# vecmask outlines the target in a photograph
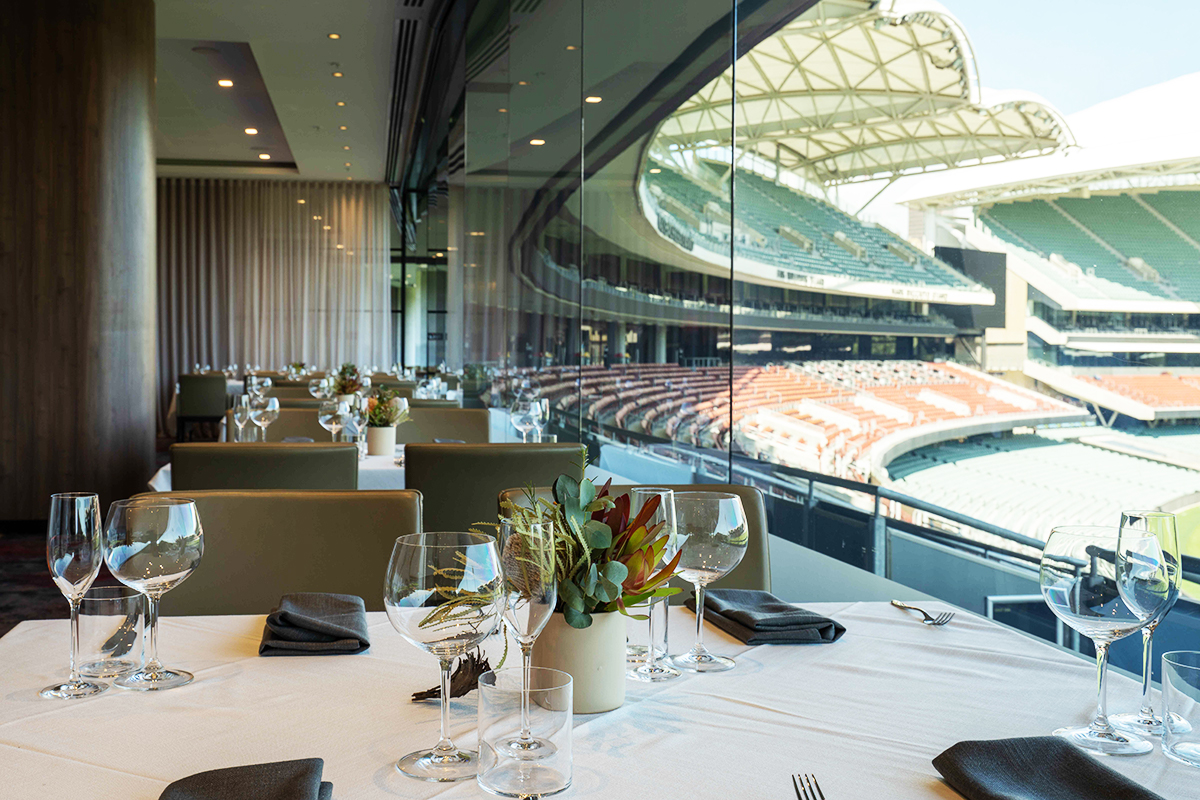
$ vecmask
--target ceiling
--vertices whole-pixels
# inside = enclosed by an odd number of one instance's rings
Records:
[[[419,0],[157,0],[157,146],[158,174],[168,176],[297,178],[307,180],[383,180],[388,140],[388,120],[396,31],[401,18],[419,13]],[[218,79],[234,80],[231,88],[218,87]],[[258,135],[246,135],[245,128],[257,128]],[[269,162],[259,159],[259,152],[271,155]]]

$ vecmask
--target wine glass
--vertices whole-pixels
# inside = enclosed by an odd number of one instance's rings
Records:
[[[344,426],[349,413],[349,408],[347,402],[335,400],[327,400],[321,403],[318,410],[318,420],[322,427],[331,432],[331,440],[336,442],[338,434]]]
[[[1153,634],[1158,624],[1175,603],[1180,592],[1181,566],[1175,515],[1167,512],[1155,511],[1128,511],[1122,513],[1118,550],[1119,555],[1136,546],[1150,547],[1150,542],[1142,541],[1143,537],[1149,537],[1158,548],[1164,561],[1163,569],[1168,580],[1163,586],[1150,589],[1143,584],[1133,584],[1139,587],[1139,594],[1125,599],[1132,605],[1145,605],[1147,596],[1153,602],[1157,602],[1160,590],[1165,596],[1161,600],[1161,610],[1150,618],[1142,629],[1143,647],[1143,691],[1140,711],[1115,714],[1108,718],[1113,727],[1129,732],[1160,737],[1163,731],[1162,719],[1155,715],[1151,696],[1153,647]],[[1171,720],[1176,726],[1188,724],[1181,718]]]
[[[496,628],[504,604],[500,562],[494,539],[474,533],[428,532],[397,537],[387,571],[384,588],[385,607],[390,623],[408,642],[438,658],[441,666],[441,738],[434,748],[407,754],[395,764],[400,773],[422,780],[440,782],[474,778],[477,770],[478,752],[461,750],[448,738],[450,673],[453,660],[481,644]]]
[[[311,396],[316,399],[326,399],[329,395],[326,389],[325,379],[312,379],[308,381],[308,390]]]
[[[1152,745],[1142,737],[1117,731],[1108,722],[1106,708],[1106,673],[1110,643],[1136,632],[1145,624],[1150,615],[1126,602],[1118,588],[1118,567],[1116,555],[1120,529],[1115,527],[1085,526],[1054,527],[1044,547],[1040,563],[1040,583],[1042,594],[1051,611],[1068,626],[1091,639],[1095,647],[1097,666],[1097,709],[1093,721],[1086,727],[1060,728],[1052,732],[1079,747],[1097,753],[1115,755],[1134,755],[1150,752]]]
[[[541,398],[533,400],[533,407],[534,413],[531,418],[533,429],[536,433],[535,441],[542,441],[542,432],[549,420],[549,399]]]
[[[504,625],[518,642],[522,657],[521,729],[518,735],[505,738],[498,745],[508,757],[524,760],[545,759],[556,751],[555,745],[543,737],[534,737],[530,731],[529,702],[532,646],[548,621],[557,601],[557,584],[555,570],[555,547],[552,523],[505,519],[499,525],[499,542],[505,604],[503,612]]]
[[[354,401],[349,408],[349,416],[348,425],[353,426],[354,440],[358,447],[360,459],[365,457],[367,448],[366,441],[369,405],[367,398],[360,394],[356,393]]]
[[[238,399],[234,407],[233,419],[237,427],[237,441],[240,442],[244,440],[245,425],[250,421],[250,396],[247,394],[242,394]]]
[[[735,663],[732,658],[712,655],[703,644],[704,589],[706,585],[728,573],[740,563],[746,551],[749,533],[745,512],[739,497],[733,494],[714,492],[676,492],[675,497],[677,533],[675,546],[682,551],[678,572],[679,576],[694,585],[696,596],[696,638],[694,646],[688,653],[671,657],[671,663],[677,668],[693,672],[714,672],[732,669]]]
[[[513,426],[522,434],[522,442],[528,442],[528,433],[537,427],[537,419],[540,414],[540,407],[537,399],[531,399],[518,396],[510,410],[510,416]]]
[[[47,563],[53,580],[70,604],[71,659],[69,676],[66,682],[46,687],[39,694],[45,698],[74,699],[96,695],[108,689],[106,685],[87,680],[80,675],[77,662],[79,643],[79,605],[98,573],[103,556],[98,495],[88,493],[60,493],[51,495],[51,505],[47,533]]]
[[[110,507],[105,528],[105,561],[109,570],[117,580],[145,595],[147,599],[145,626],[150,657],[142,667],[115,680],[114,684],[122,688],[138,690],[161,690],[186,685],[194,679],[192,673],[164,667],[158,658],[157,646],[159,601],[166,592],[182,583],[197,567],[203,554],[203,533],[195,501],[182,498],[162,498],[149,496],[114,502]]]
[[[262,441],[267,442],[266,433],[268,426],[279,417],[279,398],[271,398],[264,398],[252,404],[250,410],[251,421],[262,430]]]
[[[659,506],[645,524],[649,527],[663,522],[668,540],[663,559],[672,558],[677,550],[676,541],[677,518],[674,492],[670,489],[659,487],[633,487],[630,491],[630,512],[633,518],[637,518],[645,504],[656,497],[660,498]],[[655,618],[656,598],[650,598],[648,608],[648,642],[641,663],[627,671],[627,677],[644,682],[658,682],[679,677],[682,673],[664,661],[667,654],[656,649]],[[648,565],[651,572],[657,571],[661,564]],[[666,602],[666,598],[662,598],[656,602]]]

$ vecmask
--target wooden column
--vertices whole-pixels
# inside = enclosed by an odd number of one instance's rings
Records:
[[[152,0],[26,0],[5,5],[0,30],[0,294],[0,520],[45,519],[51,492],[92,491],[100,494],[102,506],[143,489],[154,468],[155,174],[154,150],[155,10]]]

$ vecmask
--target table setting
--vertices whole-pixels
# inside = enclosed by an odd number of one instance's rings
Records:
[[[1159,512],[1128,512],[1113,529],[1063,526],[1052,531],[1042,558],[1042,590],[1053,613],[1096,642],[1097,664],[941,602],[902,607],[880,602],[788,603],[764,590],[709,587],[739,564],[750,532],[736,495],[644,487],[616,497],[584,476],[557,479],[552,501],[533,494],[475,532],[411,534],[397,538],[388,564],[378,565],[385,612],[366,611],[361,597],[294,591],[258,616],[159,618],[159,601],[204,563],[203,528],[191,500],[143,498],[115,502],[102,524],[95,494],[54,496],[46,548],[52,575],[71,606],[71,620],[23,622],[1,640],[0,755],[7,797],[73,796],[207,800],[248,796],[269,798],[546,796],[615,797],[649,791],[689,797],[904,798],[1126,798],[1130,800],[1195,797],[1200,754],[1200,653],[1164,653],[1163,694],[1104,671],[1106,642],[1143,630],[1149,665],[1154,625],[1167,613],[1180,585],[1173,516]],[[82,656],[79,613],[102,563],[122,585],[143,595],[140,654],[125,644],[130,618],[111,609],[101,655],[126,666],[106,672]],[[1106,688],[1141,706],[1128,717],[1107,716]],[[438,662],[441,686],[424,691]],[[694,585],[685,600],[673,575]],[[59,667],[69,640],[70,670]],[[113,734],[146,731],[152,740]],[[1097,713],[1086,711],[1099,689]]]

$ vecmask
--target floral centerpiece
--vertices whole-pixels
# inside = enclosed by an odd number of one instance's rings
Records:
[[[341,365],[333,380],[333,394],[343,399],[363,390],[364,384],[361,372],[355,364],[347,362]]]
[[[399,396],[397,392],[386,388],[380,388],[367,401],[367,446],[369,455],[393,455],[395,450],[396,427],[408,421],[409,412],[407,399]]]

